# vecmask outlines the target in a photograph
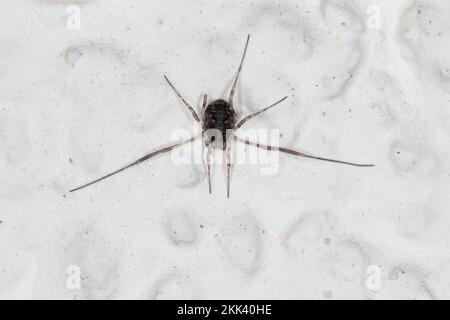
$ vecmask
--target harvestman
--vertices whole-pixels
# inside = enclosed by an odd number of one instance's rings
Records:
[[[233,104],[233,99],[237,83],[239,77],[250,39],[250,35],[248,35],[242,57],[227,101],[220,99],[208,103],[208,98],[206,94],[203,97],[203,102],[202,106],[203,114],[202,120],[194,109],[181,95],[165,75],[163,76],[167,82],[181,100],[197,122],[202,122],[202,133],[191,138],[150,153],[137,160],[132,163],[93,181],[71,190],[70,192],[76,191],[98,182],[133,166],[137,165],[158,155],[169,152],[179,147],[192,142],[202,137],[206,151],[206,163],[209,191],[211,194],[211,156],[214,148],[221,146],[223,151],[226,165],[227,195],[229,198],[231,162],[230,150],[227,146],[227,142],[231,139],[249,145],[259,148],[271,151],[277,151],[297,156],[354,166],[363,167],[370,167],[375,165],[369,164],[359,164],[310,155],[282,147],[266,145],[261,144],[237,137],[234,133],[238,129],[249,120],[277,105],[287,98],[286,96],[269,106],[257,112],[247,116],[237,122],[236,114]]]

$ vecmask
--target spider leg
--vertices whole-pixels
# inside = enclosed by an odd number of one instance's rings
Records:
[[[189,110],[196,121],[200,121],[200,119],[197,113],[181,95],[177,90],[172,84],[166,76],[164,75],[165,80],[167,81],[169,85],[175,92],[179,98],[180,98],[187,108]]]
[[[278,151],[289,154],[302,157],[325,161],[342,164],[361,167],[371,167],[376,165],[370,164],[358,164],[350,162],[332,159],[305,154],[291,149],[281,147],[277,147],[268,145],[264,145],[246,140],[235,137],[240,142],[260,148],[265,149],[271,151]]]
[[[267,107],[259,111],[247,116],[241,120],[239,122],[236,126],[236,129],[240,128],[243,124],[255,117],[259,114],[264,112],[277,105],[283,101],[288,97],[286,96],[284,97],[278,101]]]
[[[211,195],[211,161],[212,151],[213,153],[212,147],[208,146],[206,146],[206,162],[207,170],[208,182],[209,192]]]
[[[165,147],[150,153],[140,158],[132,163],[117,170],[93,181],[71,190],[68,192],[73,192],[84,188],[105,179],[125,170],[131,167],[139,164],[160,154],[169,152],[181,146],[194,141],[200,137],[201,136],[197,136],[172,145],[171,146]]]
[[[242,66],[246,53],[250,38],[250,35],[248,35],[247,38],[244,50],[240,63],[237,73],[232,86],[229,97],[229,102],[231,105],[232,107],[233,103],[233,99],[237,83],[240,73]]]
[[[230,194],[230,175],[232,163],[231,162],[231,149],[232,148],[228,147],[224,150],[224,156],[227,169],[226,177],[227,187],[227,198],[229,198]]]

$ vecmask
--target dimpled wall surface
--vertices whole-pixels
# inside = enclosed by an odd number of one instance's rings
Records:
[[[137,299],[439,299],[450,298],[449,238],[450,168],[450,1],[329,0],[245,1],[45,0],[0,0],[0,273],[0,298]],[[376,165],[370,168],[358,168],[280,154],[272,171],[262,163],[240,163],[233,167],[230,200],[226,196],[225,169],[218,163],[214,164],[211,195],[202,162],[180,163],[183,154],[202,149],[200,143],[157,157],[74,194],[67,191],[114,170],[172,142],[180,132],[197,133],[201,129],[162,77],[165,73],[182,94],[200,113],[203,93],[211,99],[227,98],[248,33],[252,35],[234,100],[238,119],[265,107],[287,95],[286,101],[245,124],[244,130],[275,129],[280,145],[320,156]]]

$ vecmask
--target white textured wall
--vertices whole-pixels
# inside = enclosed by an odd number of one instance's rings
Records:
[[[350,1],[263,1],[0,0],[0,298],[146,298],[271,298],[368,299],[391,298],[450,298],[449,233],[450,39],[450,2],[445,0],[423,1],[356,0]],[[175,165],[167,154],[77,193],[67,191],[169,143],[175,129],[195,130],[192,118],[161,77],[165,72],[192,104],[199,105],[204,92],[215,98],[226,96],[248,32],[252,38],[238,88],[236,106],[240,116],[253,112],[288,94],[288,101],[248,124],[248,128],[279,128],[280,144],[319,155],[376,164],[374,168],[355,168],[281,155],[277,175],[262,175],[255,164],[234,167],[230,199],[226,198],[224,171],[220,165],[214,167],[212,195],[208,194],[202,165]],[[366,286],[368,266],[381,265],[381,287],[375,291]],[[73,264],[81,269],[81,290],[67,288],[67,268]],[[68,6],[81,8],[81,28],[68,29]]]

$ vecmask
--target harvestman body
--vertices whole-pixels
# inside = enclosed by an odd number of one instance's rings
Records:
[[[164,74],[164,78],[184,104],[197,122],[202,122],[202,133],[191,138],[150,153],[132,163],[98,179],[71,190],[70,192],[76,191],[98,182],[131,167],[154,157],[160,154],[169,152],[181,146],[194,141],[201,137],[203,138],[204,149],[206,147],[206,167],[208,178],[209,191],[211,194],[211,156],[214,148],[221,146],[223,151],[227,170],[226,176],[227,180],[227,195],[229,198],[231,164],[230,149],[227,144],[231,139],[245,144],[272,151],[278,151],[292,155],[337,163],[361,167],[370,167],[375,165],[369,164],[359,164],[315,156],[302,153],[291,149],[275,146],[264,145],[246,140],[241,139],[234,135],[234,132],[239,129],[242,125],[259,114],[263,113],[286,99],[286,96],[269,106],[257,112],[247,116],[237,123],[236,114],[233,104],[233,99],[237,83],[248,46],[250,35],[248,35],[244,50],[237,73],[232,86],[228,100],[219,99],[208,103],[206,93],[203,97],[203,105],[202,103],[203,116],[201,120],[198,114],[192,107],[180,94]],[[231,131],[232,135],[228,134]]]

